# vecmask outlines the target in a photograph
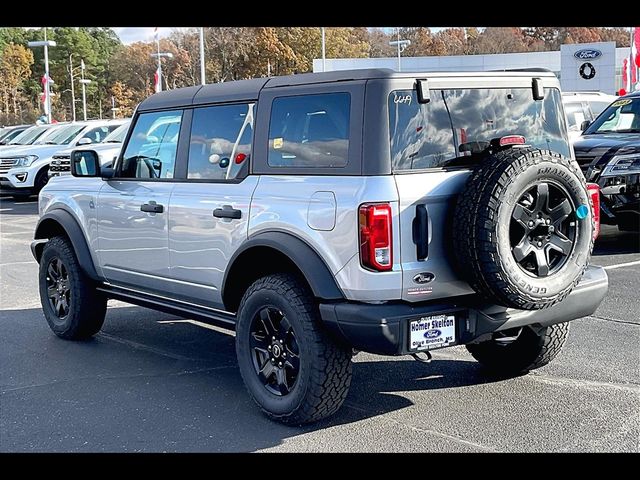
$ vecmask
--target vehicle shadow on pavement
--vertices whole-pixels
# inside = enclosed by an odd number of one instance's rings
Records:
[[[476,362],[446,359],[423,364],[410,359],[388,359],[376,356],[356,357],[351,390],[342,409],[331,418],[309,426],[292,427],[273,422],[264,417],[248,396],[237,369],[233,336],[185,323],[157,323],[180,319],[138,307],[110,308],[102,333],[88,341],[72,342],[59,339],[50,331],[39,309],[0,310],[0,336],[3,340],[0,355],[0,393],[3,407],[0,411],[0,424],[5,425],[0,447],[4,451],[253,451],[278,446],[289,438],[343,424],[349,424],[408,407],[414,404],[403,392],[434,390],[482,384],[499,380],[485,375]]]
[[[609,228],[606,234],[601,234],[596,241],[592,255],[593,256],[601,256],[622,254],[635,253],[640,253],[640,234],[636,232],[622,232]]]
[[[26,200],[17,201],[10,197],[0,197],[0,216],[9,215],[31,215],[29,214],[38,215],[38,198],[34,196]]]

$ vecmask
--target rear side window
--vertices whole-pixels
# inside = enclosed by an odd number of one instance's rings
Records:
[[[299,167],[320,168],[343,167],[347,165],[348,159],[350,115],[350,93],[331,93],[275,98],[272,104],[269,132],[269,149],[268,164],[272,167]]]
[[[389,110],[392,168],[396,171],[430,168],[469,166],[477,162],[478,156],[473,154],[481,153],[488,146],[491,139],[509,135],[521,135],[525,137],[526,143],[534,147],[553,151],[570,158],[570,152],[560,94],[557,89],[545,89],[545,98],[539,102],[533,100],[530,88],[508,89],[476,89],[430,90],[430,103],[418,104],[415,90],[391,91],[388,102]]]
[[[138,117],[122,158],[118,176],[125,178],[156,179],[173,178],[174,172],[178,137],[182,115],[182,110],[144,113]]]
[[[217,180],[228,180],[236,178],[244,165],[248,164],[251,151],[253,116],[253,104],[239,104],[235,105],[214,106],[194,109],[193,114],[190,142],[187,178],[194,179]]]

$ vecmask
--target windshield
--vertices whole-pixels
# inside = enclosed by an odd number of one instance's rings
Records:
[[[624,98],[614,101],[608,108],[604,110],[584,132],[585,135],[600,133],[640,133],[640,97],[634,98]]]
[[[122,143],[126,136],[130,122],[126,122],[114,130],[108,135],[104,139],[102,143]]]
[[[11,130],[12,129],[7,129],[7,131],[2,133],[1,137],[1,141],[5,144],[9,142],[13,139],[15,138],[22,133],[25,129],[23,128],[18,128]]]
[[[514,88],[510,89],[470,89],[430,90],[430,103],[418,104],[416,90],[397,90],[390,93],[388,102],[392,166],[395,171],[450,167],[468,166],[476,162],[491,140],[509,135],[520,135],[525,137],[526,143],[534,147],[553,151],[567,157],[571,156],[560,94],[557,89],[545,89],[545,98],[540,101],[533,101],[531,88]]]
[[[51,126],[47,125],[45,126],[34,126],[27,129],[17,136],[11,141],[7,144],[12,145],[29,145],[42,136]]]
[[[49,144],[66,145],[70,143],[85,127],[85,125],[69,125],[62,128],[58,131],[44,139],[38,141],[37,144]]]

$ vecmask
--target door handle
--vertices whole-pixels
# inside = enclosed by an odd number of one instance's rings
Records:
[[[154,201],[149,201],[149,202],[141,205],[140,208],[141,211],[151,213],[163,213],[164,209],[164,205],[158,204]]]
[[[242,215],[242,211],[238,209],[234,209],[231,205],[223,205],[223,208],[216,208],[213,212],[213,217],[219,218],[240,219]]]
[[[416,244],[416,254],[418,262],[428,258],[429,243],[428,236],[429,238],[428,223],[428,212],[425,204],[416,206],[416,216],[413,221],[412,228],[412,235],[414,244]]]

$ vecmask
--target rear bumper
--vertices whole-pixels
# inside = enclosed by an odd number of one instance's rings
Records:
[[[490,338],[491,334],[498,331],[529,325],[539,328],[580,318],[593,314],[608,291],[608,276],[602,267],[589,266],[580,282],[566,299],[550,308],[535,311],[514,309],[479,302],[477,296],[457,298],[451,303],[434,302],[417,304],[402,303],[370,304],[342,302],[344,303],[320,304],[320,313],[325,324],[335,336],[355,349],[375,353],[389,355],[400,355],[409,353],[409,320],[414,320],[426,315],[435,315],[443,313],[455,313],[458,320],[457,333],[459,345]]]

